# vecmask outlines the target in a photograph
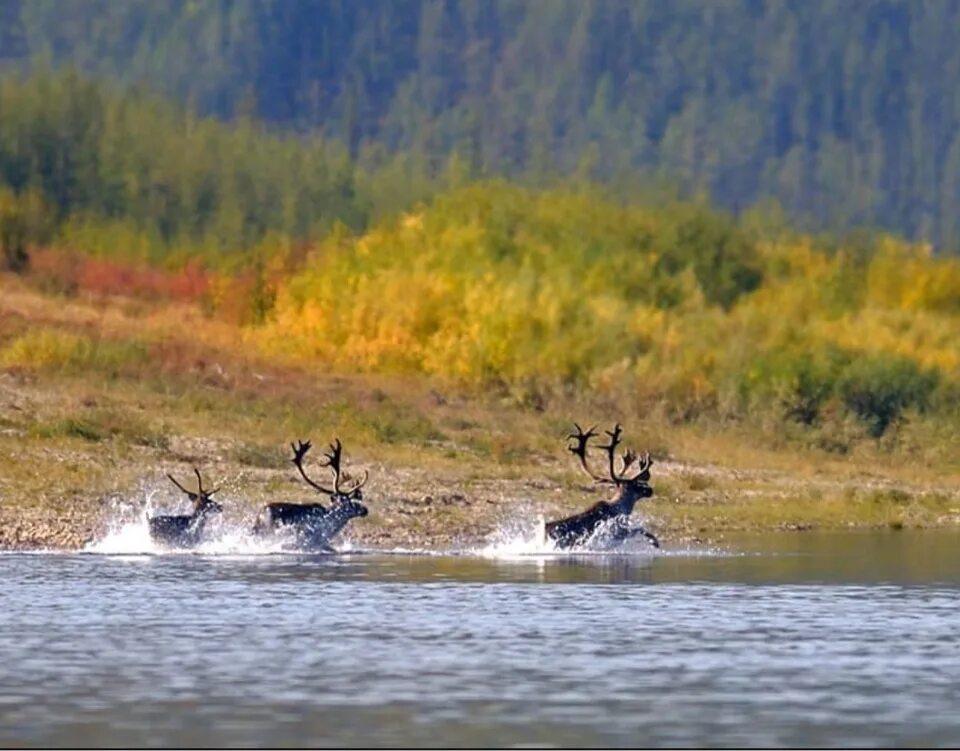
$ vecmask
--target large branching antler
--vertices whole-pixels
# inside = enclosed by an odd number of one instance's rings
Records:
[[[616,469],[616,450],[621,442],[622,428],[620,424],[616,423],[613,429],[605,432],[610,439],[609,443],[598,447],[606,452],[608,456],[608,464],[609,478],[601,477],[591,470],[588,464],[586,455],[589,440],[597,435],[593,426],[585,432],[575,423],[576,432],[568,437],[576,441],[576,445],[567,448],[578,457],[581,466],[591,478],[599,482],[618,485],[638,479],[644,472],[648,471],[652,462],[648,452],[640,457],[629,449],[624,451],[621,460],[621,469],[619,474]],[[634,475],[628,477],[627,473],[633,464],[637,463],[639,458],[638,469]]]
[[[599,447],[608,453],[609,473],[612,480],[616,483],[622,482],[623,478],[618,476],[615,467],[615,453],[617,446],[621,443],[622,428],[620,424],[616,423],[612,431],[604,431],[606,435],[610,437],[610,443]]]
[[[341,467],[342,445],[339,439],[336,437],[334,443],[329,444],[330,451],[324,454],[326,461],[321,461],[321,466],[329,467],[334,472],[334,494],[341,494],[339,486],[341,471]]]
[[[340,485],[343,475],[341,466],[342,450],[342,445],[339,439],[336,437],[334,443],[330,444],[330,452],[324,454],[327,460],[323,465],[331,467],[335,474],[334,485],[335,492],[339,494],[346,495],[354,492],[359,489],[365,484],[369,477],[369,472],[365,470],[362,478],[354,483],[346,489],[342,489]]]
[[[205,491],[202,486],[202,481],[200,473],[198,469],[194,466],[194,471],[197,477],[198,483],[198,491],[202,497],[208,498],[221,489],[218,487],[208,491]]]
[[[330,495],[334,494],[336,491],[327,488],[314,481],[307,475],[303,466],[303,459],[309,451],[312,445],[310,441],[302,441],[298,440],[297,444],[290,443],[295,455],[291,461],[295,464],[301,475],[308,484],[319,492]]]
[[[196,474],[198,483],[198,492],[196,493],[187,489],[176,480],[169,472],[167,476],[175,486],[185,494],[192,502],[197,503],[207,499],[220,489],[219,487],[209,491],[204,491],[202,484],[202,479],[198,469],[194,467],[194,473]]]
[[[369,478],[369,471],[365,469],[363,472],[363,476],[358,480],[354,481],[354,484],[344,491],[345,494],[349,494],[354,492],[358,490],[364,486]]]
[[[635,480],[648,471],[652,463],[649,453],[645,452],[641,457],[629,449],[623,451],[621,462],[621,470],[617,472],[615,466],[615,453],[617,446],[621,443],[622,429],[620,424],[616,423],[612,431],[604,431],[610,438],[610,443],[600,447],[608,453],[609,469],[610,474],[615,483],[620,484]],[[628,477],[627,473],[632,465],[638,462],[638,469],[633,475]]]
[[[648,472],[652,464],[652,459],[648,451],[638,457],[628,450],[624,455],[624,465],[622,473],[625,473],[630,466],[636,461],[638,466],[637,470],[630,480],[640,479],[642,475]]]
[[[605,483],[609,483],[613,482],[611,479],[605,478],[598,475],[589,467],[586,454],[589,440],[597,435],[595,431],[595,426],[590,427],[586,432],[578,424],[574,422],[574,426],[577,432],[569,435],[568,438],[574,440],[576,445],[568,446],[569,451],[578,457],[580,465],[585,472],[593,479],[598,482]]]
[[[291,461],[296,465],[305,481],[320,492],[330,495],[341,495],[351,493],[364,486],[370,474],[365,470],[363,478],[356,482],[346,490],[341,489],[340,485],[341,479],[341,467],[342,445],[339,439],[335,439],[334,443],[330,444],[330,451],[323,454],[326,461],[320,460],[321,466],[329,467],[334,475],[334,483],[332,489],[327,488],[314,481],[307,476],[302,463],[304,458],[311,447],[310,441],[298,441],[298,445],[290,444],[294,452],[294,457]]]

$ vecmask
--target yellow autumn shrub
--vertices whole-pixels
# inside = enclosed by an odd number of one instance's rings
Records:
[[[852,365],[860,354],[871,359],[869,388],[888,371],[902,380],[914,377],[896,363],[913,362],[921,379],[928,372],[960,383],[960,263],[892,238],[880,238],[871,252],[850,246],[827,247],[814,238],[792,234],[753,241],[735,225],[697,205],[653,208],[623,205],[588,191],[533,191],[500,181],[464,187],[354,238],[340,231],[316,247],[300,271],[280,283],[270,320],[251,334],[251,342],[271,355],[322,363],[341,370],[424,373],[469,383],[558,385],[628,395],[640,401],[663,399],[684,413],[704,408],[745,409],[765,398],[816,409],[818,399],[841,398],[839,383],[855,394]]]

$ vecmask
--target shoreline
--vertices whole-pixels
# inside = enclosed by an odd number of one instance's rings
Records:
[[[0,553],[63,553],[98,552],[87,548],[105,539],[109,526],[101,521],[84,520],[73,526],[64,526],[60,522],[35,517],[28,519],[14,520],[11,525],[5,518],[5,527],[0,536]],[[673,536],[667,531],[659,531],[664,550],[687,545],[712,545],[724,543],[729,536],[752,535],[783,535],[840,532],[875,532],[888,531],[907,534],[914,532],[937,530],[960,530],[960,523],[954,522],[930,525],[906,526],[873,523],[859,524],[853,522],[840,526],[820,526],[813,522],[787,523],[769,529],[742,525],[723,529],[703,530],[698,534],[683,533],[679,536]],[[368,554],[414,551],[426,554],[439,554],[479,549],[496,545],[489,537],[466,538],[462,535],[451,534],[436,538],[379,532],[365,533],[359,527],[334,541],[334,546],[345,541]],[[352,550],[337,550],[337,554],[350,554]],[[210,543],[218,541],[215,536]],[[567,551],[575,555],[578,551]]]
[[[817,531],[941,529],[960,528],[960,499],[947,488],[911,488],[875,480],[868,490],[855,491],[852,484],[801,481],[777,472],[738,470],[740,485],[766,479],[765,489],[720,490],[716,483],[731,471],[716,467],[694,467],[680,462],[661,462],[652,480],[655,496],[638,507],[633,518],[658,535],[666,548],[680,544],[714,544],[731,534],[776,534]],[[581,510],[608,496],[607,490],[545,472],[527,479],[487,477],[429,477],[415,467],[371,467],[371,479],[365,491],[370,516],[353,521],[339,538],[364,548],[442,550],[490,545],[492,536],[505,529],[523,529],[550,518]],[[114,526],[133,522],[152,505],[155,513],[182,513],[187,509],[175,490],[169,491],[159,469],[138,481],[135,491],[47,499],[41,503],[0,507],[0,550],[78,551],[102,538]],[[295,502],[313,501],[287,470],[234,468],[232,473],[220,464],[204,473],[223,481],[224,520],[234,530],[249,526],[262,503],[278,498]]]

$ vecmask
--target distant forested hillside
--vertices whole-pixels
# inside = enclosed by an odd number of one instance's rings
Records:
[[[146,82],[200,112],[228,118],[258,116],[280,127],[342,141],[355,158],[383,150],[406,153],[427,171],[442,169],[456,150],[468,175],[506,175],[537,183],[559,175],[578,174],[620,184],[640,177],[669,179],[685,192],[708,191],[719,205],[735,210],[769,197],[776,198],[793,218],[809,227],[883,226],[954,250],[960,243],[960,44],[960,3],[917,0],[842,0],[792,3],[757,0],[662,1],[500,0],[206,0],[0,0],[0,65],[17,69],[46,63],[75,65],[85,72],[129,83]]]

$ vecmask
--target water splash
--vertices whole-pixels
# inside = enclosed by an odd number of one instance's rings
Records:
[[[486,558],[504,559],[534,557],[556,557],[615,556],[634,555],[640,556],[667,555],[674,553],[654,548],[644,540],[638,538],[625,541],[614,540],[610,534],[609,525],[603,524],[581,544],[573,548],[561,549],[546,535],[545,520],[542,516],[533,521],[508,520],[499,526],[489,537],[486,545],[466,552]]]
[[[106,555],[283,555],[301,555],[305,552],[294,548],[292,537],[280,534],[270,537],[262,537],[253,533],[254,516],[236,518],[226,515],[214,517],[206,525],[204,541],[192,549],[176,549],[156,544],[150,536],[147,518],[156,514],[182,512],[186,509],[164,484],[157,485],[143,484],[133,497],[115,497],[109,501],[106,533],[83,547],[83,552]],[[455,549],[403,548],[365,548],[345,536],[334,541],[332,546],[339,555],[367,554],[432,556],[461,555],[502,560],[521,560],[578,557],[704,555],[719,552],[709,549],[681,550],[674,548],[669,550],[655,549],[642,540],[631,540],[613,545],[603,528],[575,549],[560,549],[546,536],[544,517],[504,520],[482,545]]]
[[[171,548],[157,543],[150,537],[148,517],[164,513],[176,513],[175,508],[185,512],[182,505],[171,506],[166,486],[158,487],[143,485],[133,498],[116,497],[110,500],[106,515],[108,519],[106,533],[84,547],[82,552],[109,555],[154,555],[177,554],[226,555],[257,555],[302,552],[289,549],[291,538],[280,533],[269,538],[253,534],[254,518],[231,519],[218,516],[209,520],[204,530],[204,541],[190,549]]]
[[[84,552],[118,554],[141,554],[159,552],[150,537],[146,519],[149,511],[155,507],[157,498],[163,494],[159,489],[142,483],[137,495],[131,498],[116,495],[108,500],[108,509],[105,514],[107,521],[105,534],[101,538],[90,541],[82,550]]]
[[[241,523],[231,524],[217,521],[209,523],[205,532],[206,539],[195,547],[188,549],[172,548],[155,543],[150,536],[146,514],[139,519],[132,521],[114,522],[103,537],[93,541],[84,548],[82,552],[112,555],[161,555],[165,554],[242,555],[284,553],[284,538],[264,539],[254,535],[250,527]]]
[[[545,521],[542,516],[535,520],[509,520],[503,523],[488,536],[487,544],[479,548],[465,551],[485,558],[511,558],[523,556],[556,554],[558,550],[552,541],[547,538],[545,532]]]

